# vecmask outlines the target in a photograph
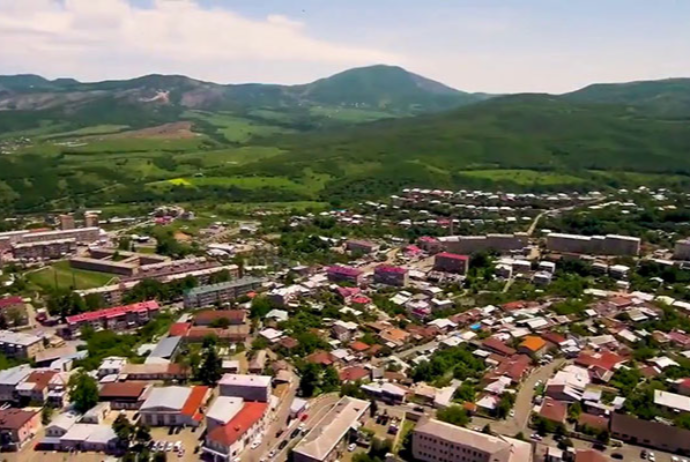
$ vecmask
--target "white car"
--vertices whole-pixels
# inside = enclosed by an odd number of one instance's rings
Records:
[[[515,412],[514,410],[510,410],[510,414],[509,412],[510,417],[515,417]]]
[[[182,443],[182,441],[177,440],[174,444],[174,449],[176,452],[180,452],[183,448]]]
[[[648,460],[651,462],[655,462],[655,454],[653,452],[649,452],[648,456]]]
[[[270,451],[268,456],[269,458],[273,458],[276,454],[276,450],[275,449],[271,451]]]
[[[356,445],[355,443],[351,443],[348,447],[348,451],[351,452],[352,452],[356,449]]]
[[[261,442],[262,441],[256,440],[251,444],[251,449],[255,449],[260,446]]]
[[[173,450],[174,446],[173,442],[170,442],[170,441],[165,444],[165,451],[167,452],[171,452]]]

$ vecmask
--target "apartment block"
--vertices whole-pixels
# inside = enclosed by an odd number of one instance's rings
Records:
[[[355,284],[359,284],[363,275],[362,271],[356,268],[349,267],[343,266],[332,266],[327,269],[327,273],[328,281],[335,283],[343,282],[347,282]]]
[[[218,303],[223,304],[234,300],[250,292],[260,288],[263,282],[263,278],[249,277],[245,277],[236,280],[220,283],[200,286],[190,290],[185,294],[184,301],[185,308],[197,308],[212,305]]]
[[[12,247],[13,257],[19,260],[38,259],[38,260],[55,259],[76,252],[77,248],[77,242],[73,237],[66,239],[60,239],[17,244]]]
[[[557,233],[550,233],[547,237],[546,247],[548,251],[554,252],[583,254],[604,255],[623,255],[634,256],[639,255],[641,242],[639,238],[619,235],[591,236]]]
[[[686,239],[678,240],[675,245],[674,250],[673,258],[677,260],[690,260],[690,239]]]
[[[0,330],[0,351],[6,356],[11,358],[26,359],[32,359],[40,352],[44,350],[43,338],[34,335],[4,330]]]
[[[531,444],[508,437],[488,435],[434,419],[430,419],[418,424],[413,432],[412,441],[412,452],[415,459],[422,462],[530,462],[533,456]]]
[[[479,252],[492,250],[503,253],[521,250],[528,245],[528,237],[526,233],[516,233],[514,234],[492,234],[473,236],[453,236],[439,237],[438,241],[441,248],[448,252],[460,254],[473,254]]]
[[[153,318],[160,309],[158,302],[153,300],[128,305],[104,309],[92,312],[83,313],[67,317],[66,321],[68,333],[72,336],[77,335],[82,327],[86,326],[90,326],[97,330],[107,329],[118,331],[143,325]]]
[[[123,251],[112,248],[90,248],[86,254],[70,259],[70,266],[81,269],[120,275],[127,276],[132,276],[136,275],[141,267],[169,262],[170,258],[163,256],[152,254],[142,254],[133,252]]]
[[[271,382],[272,378],[270,376],[258,375],[228,374],[224,374],[219,383],[220,396],[236,397],[244,399],[246,401],[269,402],[272,387]]]
[[[374,274],[374,283],[400,287],[405,287],[408,283],[408,270],[405,268],[386,265],[375,267]]]
[[[379,245],[375,243],[370,241],[360,240],[348,240],[346,243],[346,249],[351,252],[356,253],[368,254],[377,252],[379,249]]]
[[[469,269],[469,258],[467,255],[463,255],[446,252],[441,252],[443,253],[436,254],[434,258],[434,270],[439,271],[461,274],[466,274]]]

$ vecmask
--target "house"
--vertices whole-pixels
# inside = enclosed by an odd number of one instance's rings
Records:
[[[214,401],[207,415],[207,433],[201,451],[215,461],[228,461],[235,460],[252,441],[259,439],[266,429],[269,405],[264,402],[245,402],[241,399],[221,396]]]
[[[658,390],[654,390],[654,404],[660,407],[665,408],[677,414],[690,412],[690,397]]]
[[[526,336],[520,344],[518,348],[518,352],[528,355],[532,357],[539,358],[546,352],[547,348],[547,344],[545,340],[541,337],[537,336]]]
[[[447,252],[441,252],[443,253],[436,254],[434,258],[434,263],[433,270],[461,274],[463,275],[467,273],[469,269],[469,256],[456,254]]]
[[[19,332],[15,332],[7,330],[0,330],[0,352],[9,358],[26,359],[33,359],[39,353],[44,350],[44,345],[43,338],[38,336]]]
[[[213,323],[218,328],[220,323],[228,325],[240,325],[246,323],[246,311],[242,310],[208,310],[197,313],[194,317],[194,324],[200,326],[211,326]]]
[[[378,284],[388,285],[398,287],[405,287],[408,283],[408,270],[404,268],[387,265],[382,265],[375,268],[373,281]]]
[[[516,351],[512,348],[509,347],[502,342],[496,337],[489,337],[482,342],[482,348],[490,351],[502,356],[509,357],[515,355]]]
[[[221,396],[238,397],[246,401],[269,402],[272,388],[271,383],[271,376],[261,375],[224,374],[219,382],[219,392]]]
[[[338,320],[333,323],[332,330],[333,336],[337,339],[342,342],[350,342],[356,333],[359,325],[353,322]]]
[[[324,366],[330,366],[334,364],[335,360],[328,352],[324,351],[315,351],[315,352],[306,357],[305,360],[310,363],[317,364]]]
[[[672,453],[686,453],[690,452],[690,431],[677,426],[671,426],[660,422],[643,420],[626,414],[613,413],[611,419],[611,437],[631,444],[649,447]]]
[[[67,326],[67,334],[73,337],[79,335],[82,327],[89,326],[96,330],[107,329],[115,331],[120,331],[145,324],[159,312],[160,306],[156,300],[151,300],[133,304],[73,315],[66,318]]]
[[[354,284],[359,284],[364,273],[360,270],[355,268],[343,266],[332,266],[327,269],[327,275],[328,281],[333,283],[346,282]]]
[[[295,338],[286,336],[283,336],[278,342],[278,346],[283,349],[287,350],[288,354],[289,354],[299,346],[299,342]]]
[[[81,415],[73,411],[67,411],[56,416],[45,429],[45,433],[46,437],[55,440],[65,435],[74,424],[76,424]]]
[[[147,397],[152,386],[147,382],[128,381],[126,382],[113,382],[105,383],[99,391],[99,401],[106,401],[110,403],[111,409],[116,410],[126,409],[131,410],[139,409]]]
[[[370,370],[360,366],[351,366],[340,370],[339,375],[341,382],[356,382],[356,381],[369,379],[371,376]]]
[[[404,403],[406,398],[407,392],[405,388],[389,382],[380,383],[369,383],[361,385],[361,390],[373,397],[391,405],[399,405]]]
[[[64,451],[74,451],[79,450],[90,451],[107,452],[114,449],[117,440],[117,436],[111,425],[101,424],[92,424],[76,423],[60,438],[60,449]]]
[[[293,449],[293,462],[330,462],[338,459],[338,454],[344,453],[345,447],[349,441],[348,436],[360,426],[370,406],[369,402],[350,397],[344,396],[323,416],[299,442]]]
[[[251,358],[248,365],[248,372],[251,374],[261,374],[264,370],[266,366],[267,360],[267,350],[259,350],[254,353]]]
[[[18,450],[36,435],[41,425],[41,412],[37,410],[26,410],[11,408],[0,409],[0,446],[4,449],[9,449]]]
[[[66,390],[67,386],[67,379],[61,375],[58,371],[50,370],[34,370],[25,380],[17,385],[15,392],[21,402],[28,403],[34,402],[43,404],[48,402],[49,394],[51,390],[51,382],[53,385],[53,390]],[[55,396],[54,404],[58,404],[62,407],[64,396],[64,392],[61,396]]]
[[[0,371],[0,402],[11,402],[15,400],[15,388],[28,377],[32,373],[32,368],[28,365],[20,365],[12,368]]]
[[[271,328],[267,328],[259,332],[259,335],[268,341],[269,343],[274,344],[278,342],[284,335],[283,331]]]
[[[202,408],[205,404],[212,390],[205,386],[184,387],[180,386],[170,386],[151,389],[150,393],[140,408],[141,419],[144,424],[152,426],[198,426],[202,418]]]
[[[541,417],[552,422],[564,424],[567,416],[567,405],[564,403],[547,396],[544,400],[539,409],[538,414]]]
[[[379,338],[388,346],[393,349],[398,348],[404,345],[407,341],[410,335],[409,333],[403,330],[396,328],[391,327],[384,330],[379,333]]]
[[[79,423],[96,425],[103,423],[107,418],[108,414],[111,410],[109,402],[100,402],[87,411],[83,416]]]
[[[191,373],[189,369],[180,364],[171,363],[169,364],[127,364],[122,368],[120,376],[121,379],[137,381],[148,380],[172,381],[173,380],[184,381],[188,379]]]
[[[361,354],[369,350],[370,346],[370,345],[360,341],[355,341],[350,344],[349,347],[355,354]]]
[[[128,363],[128,359],[121,357],[108,357],[103,359],[97,370],[97,375],[99,379],[111,375],[118,375],[122,372],[124,368]]]
[[[373,253],[378,252],[379,248],[378,244],[369,241],[361,240],[348,240],[345,245],[347,250],[353,253],[365,254],[369,254]]]

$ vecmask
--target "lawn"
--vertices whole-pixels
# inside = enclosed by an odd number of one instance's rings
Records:
[[[105,285],[114,279],[113,275],[102,273],[71,268],[68,261],[60,261],[35,272],[28,274],[27,278],[29,282],[34,284],[43,288],[51,288],[55,287],[57,281],[58,288],[73,288],[79,290],[87,289]]]
[[[396,116],[389,113],[378,111],[349,108],[327,107],[318,106],[310,108],[310,114],[316,116],[344,122],[355,123],[361,123],[390,118],[395,118]]]
[[[225,139],[232,143],[245,143],[256,137],[266,137],[281,134],[293,133],[293,131],[285,128],[268,124],[262,124],[228,113],[217,113],[213,114],[200,111],[187,111],[182,116],[192,119],[196,119],[204,121],[216,127],[218,133],[222,134]]]
[[[531,185],[537,185],[541,186],[567,184],[576,184],[585,182],[586,180],[582,178],[562,173],[552,172],[541,172],[530,170],[503,170],[497,169],[495,170],[484,170],[462,171],[459,173],[463,176],[500,182],[511,182],[522,186]]]
[[[130,126],[124,125],[103,124],[94,126],[86,127],[79,129],[65,132],[61,132],[44,135],[38,138],[42,139],[72,137],[109,134],[116,133],[128,128]]]

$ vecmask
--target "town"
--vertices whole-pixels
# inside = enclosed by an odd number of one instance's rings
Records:
[[[255,213],[247,217],[221,218],[175,206],[159,207],[146,214],[121,217],[103,210],[83,210],[5,220],[0,242],[2,260],[0,318],[0,445],[11,461],[57,461],[74,454],[95,461],[118,457],[126,461],[341,462],[483,462],[644,460],[686,462],[690,448],[690,195],[672,190],[646,188],[540,194],[493,191],[447,191],[409,187],[385,200],[362,202],[351,208]]]

